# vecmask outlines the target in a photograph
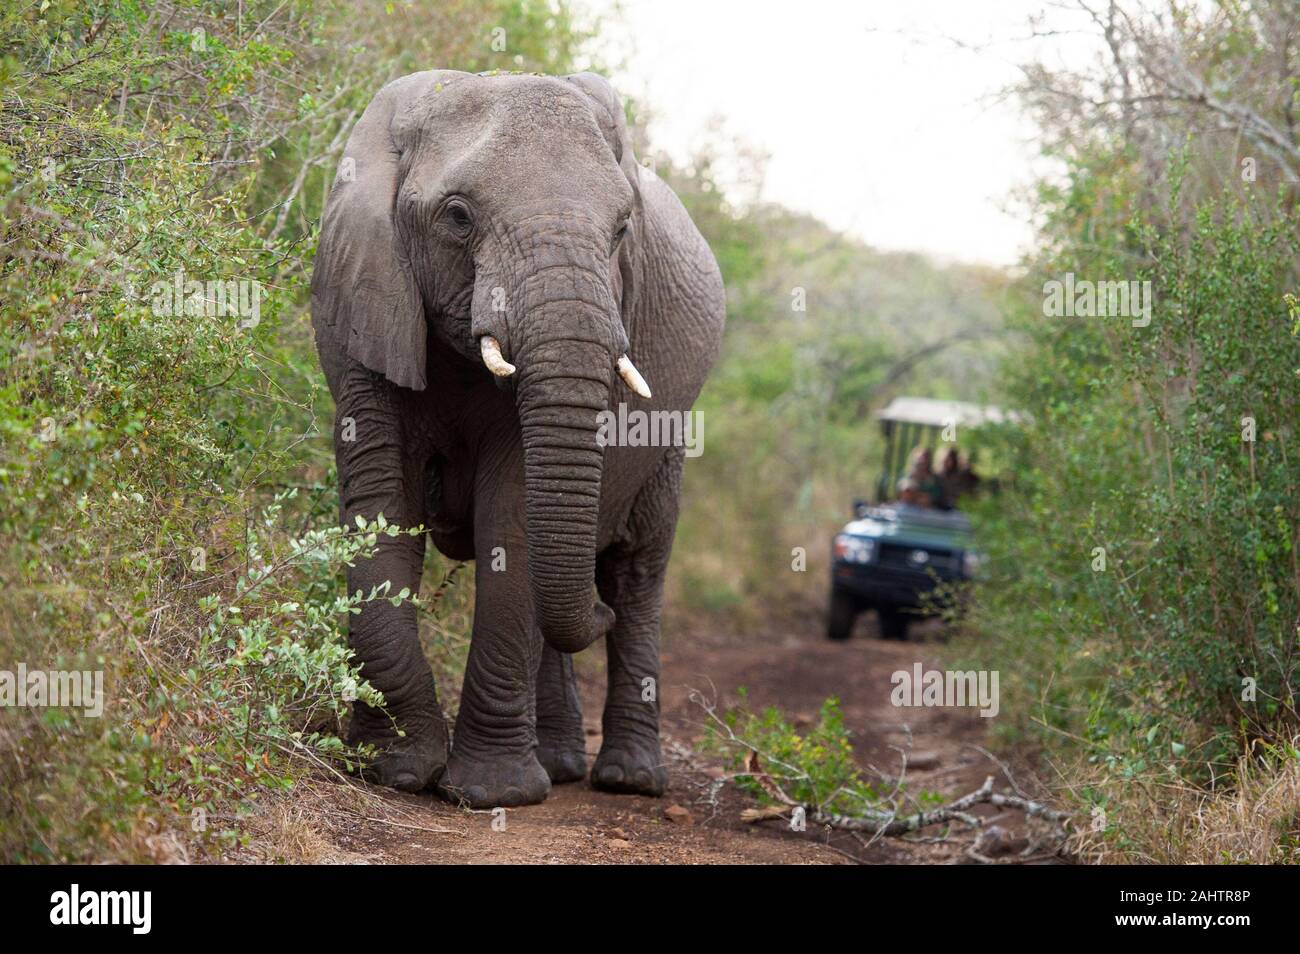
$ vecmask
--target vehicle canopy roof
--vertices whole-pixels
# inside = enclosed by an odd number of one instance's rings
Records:
[[[900,396],[893,399],[888,406],[876,412],[876,417],[883,423],[902,423],[941,428],[950,424],[973,426],[988,423],[998,424],[1008,422],[1020,423],[1023,419],[1020,414],[993,406],[985,406],[966,402],[928,398]]]

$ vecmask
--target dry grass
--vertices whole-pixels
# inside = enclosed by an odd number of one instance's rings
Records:
[[[292,790],[263,796],[259,813],[245,823],[244,829],[251,835],[248,846],[229,855],[225,860],[243,863],[298,864],[362,864],[385,863],[392,861],[375,835],[414,832],[462,839],[466,832],[462,825],[446,827],[430,819],[419,799],[412,799],[344,777],[324,767],[318,772],[298,780]]]
[[[1243,760],[1240,772],[1241,783],[1235,792],[1205,799],[1187,825],[1190,830],[1184,861],[1199,864],[1228,863],[1270,864],[1300,863],[1300,760],[1291,759],[1271,768],[1261,768]]]
[[[295,864],[322,864],[331,861],[336,850],[333,844],[316,825],[315,821],[301,808],[291,805],[280,805],[271,813],[269,829],[262,849],[272,860]]]
[[[1083,858],[1101,863],[1210,864],[1300,864],[1300,759],[1294,757],[1244,758],[1238,764],[1236,785],[1210,792],[1184,785],[1159,784],[1149,779],[1104,780],[1094,776],[1073,788],[1104,792],[1111,807],[1106,832],[1095,832],[1085,823],[1085,830],[1076,835],[1072,847]]]
[[[334,784],[304,778],[289,792],[278,794],[264,804],[257,817],[249,822],[248,828],[253,834],[249,854],[229,859],[244,862],[279,864],[369,864],[374,858],[346,849],[337,843],[334,832],[340,817],[347,818],[373,799],[362,785]]]

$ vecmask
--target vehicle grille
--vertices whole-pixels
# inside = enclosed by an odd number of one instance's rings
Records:
[[[880,545],[878,563],[883,566],[924,572],[928,568],[933,568],[937,574],[948,576],[960,574],[961,565],[960,554],[953,551],[909,546],[892,543],[884,543]],[[927,558],[922,561],[914,560],[914,553],[924,552]]]

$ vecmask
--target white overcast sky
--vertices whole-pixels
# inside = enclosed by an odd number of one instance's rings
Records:
[[[657,117],[650,129],[653,145],[680,160],[688,156],[712,121],[721,116],[725,131],[770,154],[763,198],[809,213],[882,249],[923,251],[942,260],[1010,264],[1029,246],[1033,235],[1014,196],[1043,167],[1034,144],[1034,131],[1013,101],[997,94],[1020,76],[1015,64],[1045,52],[1054,63],[1064,54],[1087,62],[1093,43],[1079,34],[1032,41],[1029,16],[1044,11],[1044,0],[597,0],[578,0],[589,12],[610,15],[597,48],[611,62],[627,63],[611,76],[619,90],[643,100]],[[1078,28],[1079,20],[1052,7],[1046,21],[1051,27]]]

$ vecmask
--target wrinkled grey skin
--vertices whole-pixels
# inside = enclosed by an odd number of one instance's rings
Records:
[[[319,354],[337,405],[335,440],[343,523],[380,514],[404,527],[425,524],[436,547],[450,558],[476,560],[477,605],[460,709],[451,751],[430,668],[420,652],[414,607],[377,601],[352,618],[350,638],[366,678],[384,693],[402,737],[383,714],[357,703],[350,740],[375,743],[383,753],[367,770],[379,783],[414,792],[434,782],[445,796],[479,807],[536,803],[557,783],[581,779],[586,770],[582,721],[570,654],[605,636],[609,670],[602,747],[592,769],[592,784],[607,790],[656,795],[667,785],[659,743],[657,701],[642,701],[647,678],[658,682],[661,593],[676,520],[683,455],[681,447],[600,447],[596,412],[626,402],[629,409],[686,411],[694,402],[719,348],[724,318],[724,291],[714,258],[672,191],[634,159],[617,93],[600,77],[483,76],[435,70],[404,77],[381,90],[354,129],[325,213],[312,287],[312,309]],[[383,540],[376,556],[348,571],[350,593],[390,580],[394,591],[419,588],[424,539]],[[480,336],[494,335],[516,374],[495,379],[479,356]],[[634,395],[614,370],[625,352],[645,377],[654,398]],[[342,439],[351,418],[356,440]]]

